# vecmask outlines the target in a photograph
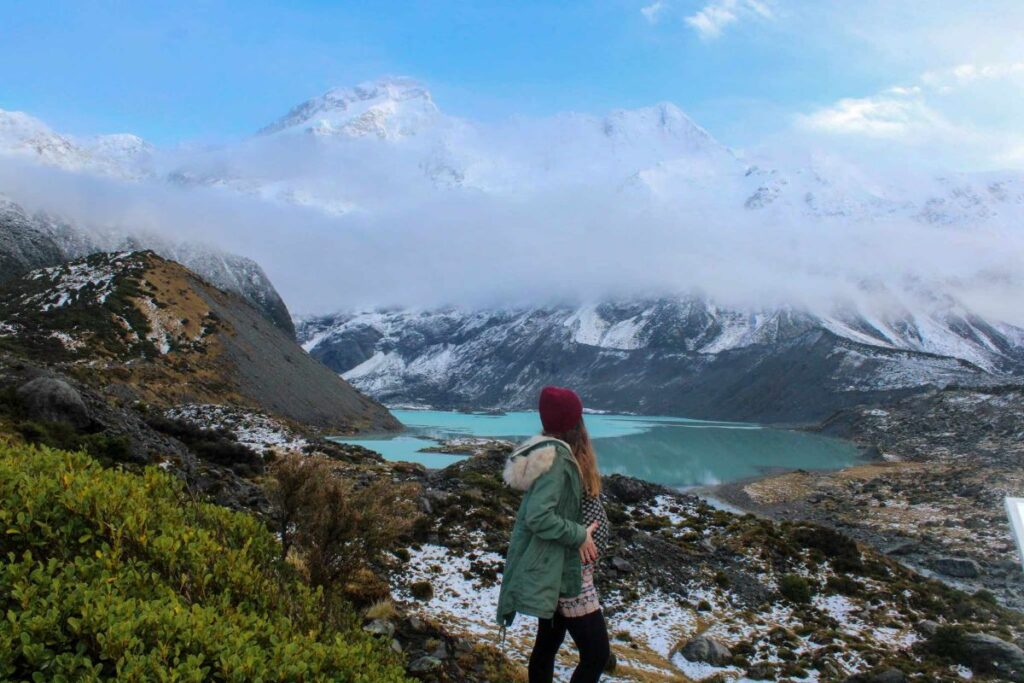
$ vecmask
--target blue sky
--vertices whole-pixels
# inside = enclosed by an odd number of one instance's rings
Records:
[[[976,3],[906,0],[611,0],[591,2],[143,2],[7,2],[0,3],[0,108],[26,111],[67,133],[134,132],[158,144],[235,139],[256,130],[296,104],[335,85],[349,85],[384,75],[412,75],[427,84],[446,113],[486,120],[512,115],[541,115],[570,110],[597,113],[667,100],[678,104],[728,145],[742,146],[797,129],[857,142],[857,136],[931,146],[978,134],[974,147],[1024,149],[1018,65],[1024,62],[1024,4],[1018,0],[984,0]],[[997,77],[974,78],[969,96],[949,97],[949,83],[927,90],[925,79],[965,84],[948,74],[966,65]]]

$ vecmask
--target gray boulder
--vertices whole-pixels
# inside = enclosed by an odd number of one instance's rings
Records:
[[[89,412],[79,392],[68,383],[62,380],[48,377],[39,377],[24,384],[17,389],[16,395],[30,419],[42,421],[63,422],[80,429],[88,426],[91,422]]]
[[[1024,650],[1014,644],[985,633],[966,633],[963,639],[963,651],[968,665],[977,672],[990,673],[996,673],[1008,680],[1016,682],[1024,681]]]
[[[845,683],[905,683],[907,679],[906,675],[901,670],[893,668],[886,668],[884,669],[878,669],[867,673],[859,674],[847,678]]]
[[[443,665],[443,662],[438,658],[427,655],[417,658],[408,665],[408,672],[415,674],[422,674],[429,673],[438,669]]]
[[[387,620],[381,619],[375,619],[363,626],[363,630],[374,635],[384,636],[390,638],[395,634],[395,626]]]
[[[713,637],[701,635],[689,640],[680,652],[690,662],[702,662],[717,666],[722,666],[730,664],[733,656],[728,647]]]
[[[616,556],[611,559],[611,565],[616,571],[624,573],[631,573],[634,569],[632,563],[622,557]]]
[[[938,557],[932,563],[932,567],[937,571],[945,575],[956,578],[975,578],[981,575],[981,569],[979,564],[975,561],[968,558],[946,557]]]

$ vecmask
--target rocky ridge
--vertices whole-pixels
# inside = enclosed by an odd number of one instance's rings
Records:
[[[41,212],[30,214],[21,206],[0,194],[0,284],[34,269],[49,267],[97,253],[151,249],[165,258],[179,262],[219,288],[235,293],[250,302],[272,322],[293,337],[295,332],[288,309],[261,267],[250,259],[192,243],[176,243],[151,235],[132,235],[125,233],[95,231]]]

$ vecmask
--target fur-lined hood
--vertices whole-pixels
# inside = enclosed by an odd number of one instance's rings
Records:
[[[556,444],[562,444],[570,454],[572,449],[564,442],[554,438],[542,435],[537,435],[520,444],[509,457],[504,468],[503,479],[508,486],[521,491],[527,491],[536,479],[551,469],[557,455]]]

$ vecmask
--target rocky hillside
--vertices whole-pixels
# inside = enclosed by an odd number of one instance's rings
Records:
[[[195,244],[173,242],[156,237],[94,231],[42,213],[31,215],[20,205],[0,195],[0,283],[37,268],[48,267],[99,252],[125,251],[151,249],[165,258],[177,261],[221,289],[236,293],[250,302],[272,322],[293,337],[294,329],[288,309],[261,267],[250,259]]]
[[[1024,610],[1024,577],[1003,504],[1004,496],[1020,496],[1024,489],[1024,387],[1018,384],[991,388],[984,391],[955,387],[933,391],[878,407],[863,406],[839,412],[824,422],[821,431],[850,439],[876,452],[878,461],[835,473],[795,472],[771,477],[762,481],[724,486],[716,494],[743,508],[782,519],[809,519],[837,528],[884,551],[908,565],[972,592],[986,590],[1003,604]]]
[[[839,409],[950,384],[986,385],[1024,369],[1024,330],[990,323],[952,306],[931,316],[909,312],[880,321],[851,311],[827,317],[793,309],[751,312],[724,309],[699,298],[674,298],[587,306],[505,310],[390,311],[317,317],[298,320],[299,340],[308,351],[364,391],[386,403],[457,407],[525,407],[543,384],[554,383],[577,387],[593,408],[702,418],[789,422],[817,421]]]
[[[621,476],[605,478],[604,502],[614,529],[609,553],[600,560],[598,579],[618,666],[604,681],[667,681],[800,680],[901,683],[905,681],[1024,680],[1024,652],[1016,645],[1024,632],[1019,614],[996,606],[986,594],[971,596],[924,577],[844,535],[811,523],[781,523],[715,509],[695,497]],[[454,632],[486,642],[498,637],[493,617],[502,565],[519,496],[501,483],[500,474],[507,450],[499,449],[476,454],[439,472],[403,465],[398,476],[421,484],[420,506],[424,516],[406,560],[393,570],[394,596],[405,606],[444,624]],[[533,619],[519,618],[508,633],[510,657],[523,668],[532,642]],[[558,672],[565,677],[573,664],[569,647]],[[441,650],[433,656],[439,668],[449,655]]]
[[[54,267],[32,271],[0,288],[0,348],[60,367],[77,376],[120,387],[124,397],[166,407],[186,403],[225,403],[246,406],[314,427],[343,432],[397,428],[398,422],[383,408],[303,352],[285,332],[269,323],[255,307],[235,294],[222,291],[179,264],[147,251],[95,255]]]

